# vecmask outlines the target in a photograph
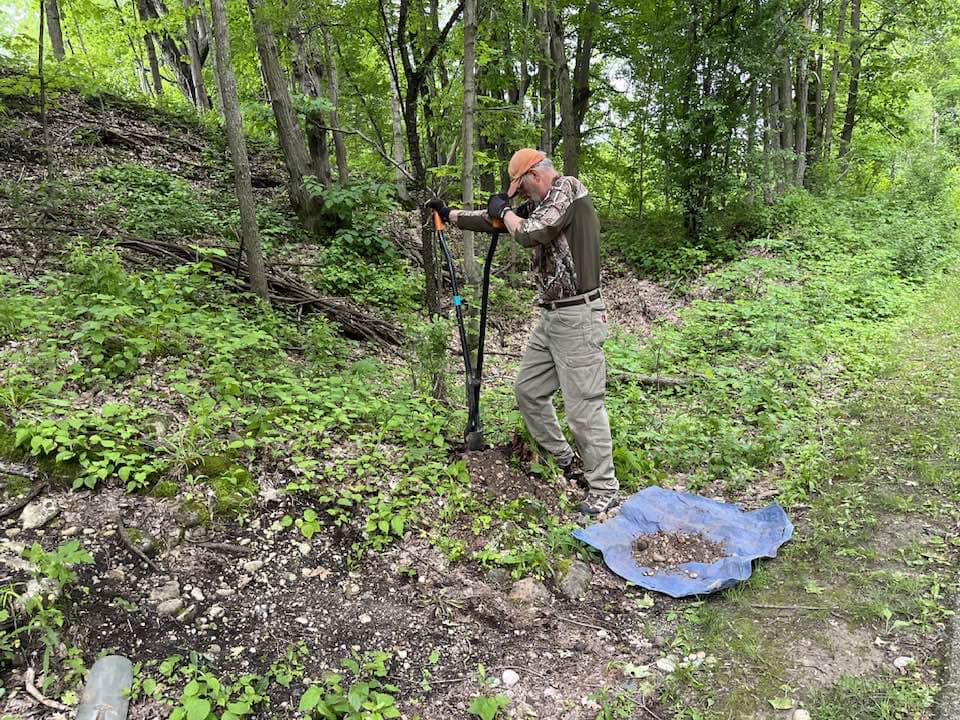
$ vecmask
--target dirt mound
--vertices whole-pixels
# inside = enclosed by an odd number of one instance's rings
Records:
[[[700,533],[689,534],[678,532],[661,532],[641,535],[633,542],[633,557],[640,566],[649,568],[675,570],[680,565],[691,562],[712,563],[726,555],[723,545],[708,539]]]

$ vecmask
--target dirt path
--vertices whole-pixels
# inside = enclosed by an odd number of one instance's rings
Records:
[[[681,717],[789,719],[811,717],[817,720],[933,717],[946,639],[949,597],[955,590],[960,459],[960,278],[947,278],[936,295],[918,309],[888,353],[886,373],[848,401],[838,419],[833,460],[809,506],[797,506],[791,513],[798,529],[779,561],[761,566],[748,583],[691,611],[677,636],[721,658],[716,668],[676,679],[675,707],[710,709],[704,714]]]

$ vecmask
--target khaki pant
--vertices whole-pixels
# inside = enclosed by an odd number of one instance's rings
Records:
[[[515,384],[515,391],[520,411],[533,438],[562,465],[573,457],[573,450],[562,434],[551,399],[558,389],[562,391],[567,421],[581,456],[585,476],[591,489],[605,491],[618,489],[612,456],[612,444],[608,418],[604,404],[606,369],[602,346],[608,334],[604,301],[600,298],[583,304],[549,310],[543,309],[527,346]]]

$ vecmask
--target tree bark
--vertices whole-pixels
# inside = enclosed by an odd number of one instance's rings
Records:
[[[752,206],[756,199],[755,195],[756,189],[755,155],[758,102],[758,86],[756,81],[751,79],[749,93],[749,106],[747,120],[747,134],[744,159],[747,190],[747,203]]]
[[[546,154],[552,154],[553,142],[553,131],[555,123],[553,87],[552,60],[552,45],[553,25],[548,2],[547,8],[540,12],[541,48],[541,57],[539,65],[539,75],[541,115],[541,132],[540,147]]]
[[[783,54],[779,95],[779,100],[781,119],[781,135],[780,144],[783,157],[783,172],[784,182],[789,185],[793,182],[794,174],[794,121],[792,108],[793,104],[793,81],[791,60],[789,56],[784,49]]]
[[[824,40],[824,15],[823,0],[818,0],[817,7],[817,33],[821,39],[815,57],[815,72],[813,94],[809,107],[809,114],[813,121],[813,130],[810,136],[811,141],[808,145],[807,160],[808,166],[819,157],[823,133],[823,102]]]
[[[212,107],[210,100],[205,87],[202,70],[204,61],[201,46],[200,36],[197,27],[197,17],[199,10],[197,0],[183,0],[185,19],[186,42],[190,64],[191,75],[195,92],[196,106],[197,110],[202,113],[208,112]]]
[[[462,126],[462,138],[463,156],[461,182],[464,208],[473,209],[474,193],[473,173],[474,167],[474,117],[476,101],[475,62],[475,46],[477,23],[477,0],[465,0],[463,18],[464,50],[464,64]],[[466,281],[475,288],[479,283],[479,276],[476,263],[473,231],[464,230],[463,235],[463,250]]]
[[[407,186],[407,178],[401,168],[405,168],[404,134],[402,121],[400,96],[395,83],[391,80],[391,117],[392,139],[392,156],[395,166],[395,181],[397,186],[398,198],[405,203],[410,202],[410,195]]]
[[[859,83],[859,78],[861,67],[860,42],[860,30],[861,4],[860,0],[851,0],[850,51],[850,73],[843,127],[841,131],[839,150],[839,157],[844,159],[848,155],[856,118]]]
[[[258,228],[245,138],[243,134],[235,79],[230,62],[229,35],[224,0],[210,0],[215,50],[215,66],[223,109],[226,132],[234,167],[236,188],[240,212],[242,241],[250,276],[251,289],[265,301],[269,301],[268,290]]]
[[[584,121],[591,93],[590,86],[590,68],[592,57],[594,32],[599,11],[599,0],[589,0],[585,10],[581,12],[578,27],[578,36],[573,77],[573,107],[578,135]]]
[[[146,31],[143,36],[154,92],[157,97],[161,96],[163,91],[162,82],[154,37],[152,32]],[[137,9],[139,18],[141,22],[148,22],[152,16],[145,0],[137,0]]]
[[[347,162],[347,155],[343,133],[339,131],[340,126],[338,114],[339,92],[338,73],[331,35],[328,29],[324,27],[323,36],[326,58],[326,65],[328,80],[328,95],[332,108],[329,113],[329,120],[334,142],[339,184],[346,185],[349,181],[349,172]]]
[[[795,158],[795,170],[793,181],[795,185],[802,187],[804,182],[807,152],[807,120],[809,81],[808,74],[808,53],[804,50],[798,59],[797,66],[796,111],[795,146],[794,152]],[[808,7],[804,13],[804,25],[808,32],[812,30],[810,11]]]
[[[828,157],[831,150],[840,64],[839,45],[845,34],[846,13],[848,5],[848,0],[840,0],[837,36],[835,40],[835,48],[832,54],[831,74],[823,122],[820,151],[822,157]]]
[[[563,147],[563,171],[565,175],[577,176],[578,172],[579,148],[579,129],[576,124],[576,118],[574,112],[569,68],[564,45],[564,35],[562,27],[562,21],[559,15],[554,14],[553,18],[552,49],[552,55],[557,81],[557,86],[560,98],[561,124],[561,135]]]
[[[65,52],[59,8],[57,0],[44,0],[47,29],[47,34],[50,40],[51,46],[54,56],[58,60],[63,60],[65,57]]]
[[[292,206],[300,217],[309,224],[312,219],[310,193],[305,190],[303,178],[311,172],[306,142],[293,107],[286,78],[282,69],[273,29],[268,20],[258,16],[256,0],[246,0],[253,25],[262,70],[276,124],[279,143],[283,153],[288,174],[288,192]]]

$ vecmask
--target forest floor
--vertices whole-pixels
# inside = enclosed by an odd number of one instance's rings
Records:
[[[601,559],[570,539],[578,491],[536,460],[511,432],[494,433],[495,447],[466,457],[446,445],[440,469],[413,498],[415,520],[377,533],[378,496],[340,494],[324,500],[303,487],[305,463],[293,454],[258,454],[252,493],[236,473],[231,491],[244,502],[224,503],[222,490],[210,491],[194,462],[171,492],[127,492],[116,479],[76,492],[65,487],[74,476],[11,447],[16,424],[35,410],[29,400],[11,400],[19,362],[43,348],[22,335],[3,336],[2,377],[8,384],[0,441],[4,503],[14,501],[47,473],[51,484],[39,498],[37,527],[16,513],[1,520],[0,565],[4,585],[20,594],[39,565],[23,562],[35,542],[47,552],[32,561],[56,572],[55,549],[77,540],[93,562],[75,564],[76,580],[42,590],[60,597],[42,605],[61,609],[33,628],[57,633],[55,643],[20,635],[5,657],[0,717],[69,717],[73,711],[46,706],[25,688],[29,668],[43,693],[74,706],[83,670],[105,649],[138,662],[130,718],[161,718],[201,697],[218,716],[297,718],[300,699],[311,686],[344,700],[352,689],[371,702],[395,703],[404,718],[532,717],[564,719],[801,718],[805,707],[815,719],[929,717],[941,674],[947,595],[955,589],[960,448],[960,280],[950,275],[913,312],[886,356],[884,374],[833,413],[843,432],[822,437],[833,459],[829,473],[814,480],[809,498],[789,508],[795,535],[775,559],[758,562],[751,580],[714,596],[680,601],[646,592],[608,572]],[[197,189],[229,193],[222,146],[209,143],[202,129],[130,106],[63,94],[50,117],[64,193],[88,187],[97,169],[133,163],[174,173]],[[0,134],[0,245],[4,277],[24,281],[61,268],[73,236],[115,238],[106,194],[80,194],[52,205],[28,188],[45,184],[37,108],[8,94]],[[382,438],[370,444],[353,432],[319,433],[315,460],[352,486],[375,468],[387,468],[380,480],[393,489],[422,471],[396,458],[415,449]],[[673,323],[690,297],[633,274],[619,262],[606,287],[611,324],[642,342],[655,322]],[[192,368],[187,352],[178,357],[142,360],[143,384],[162,406],[139,428],[159,443],[179,441],[186,406],[167,371]],[[488,392],[492,405],[503,405],[533,316],[522,311],[495,318]],[[700,488],[703,494],[754,508],[776,499],[773,486]],[[275,196],[280,175],[275,156],[264,150],[260,164],[262,202]],[[77,394],[100,413],[130,387],[107,386]],[[484,551],[513,542],[516,558],[484,562]],[[203,469],[212,479],[229,457],[206,456]],[[512,513],[507,521],[488,508],[506,508]],[[30,292],[41,300],[46,290],[33,283]],[[666,482],[684,490],[687,477]]]

